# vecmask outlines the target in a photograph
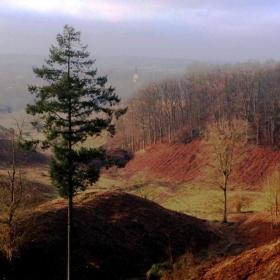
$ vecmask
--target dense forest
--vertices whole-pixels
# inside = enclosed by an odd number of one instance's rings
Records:
[[[280,64],[273,62],[268,62],[264,64],[254,63],[218,66],[195,66],[179,78],[165,80],[159,83],[153,83],[139,91],[137,95],[128,102],[128,112],[118,123],[118,132],[114,142],[133,151],[144,148],[148,145],[163,141],[172,142],[179,138],[183,137],[182,141],[186,142],[200,135],[208,122],[224,120],[231,121],[235,119],[246,121],[248,142],[258,145],[268,145],[276,147],[280,147]]]

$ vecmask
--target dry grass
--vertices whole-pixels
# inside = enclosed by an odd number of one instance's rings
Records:
[[[102,176],[95,186],[89,188],[88,191],[109,190],[122,190],[151,200],[169,209],[184,213],[190,215],[205,219],[218,221],[222,219],[223,203],[223,194],[220,189],[212,185],[192,183],[183,183],[185,184],[171,183],[162,181],[152,180],[143,173],[140,173],[126,180],[123,177],[113,178]],[[234,217],[239,213],[237,205],[240,201],[241,205],[241,213],[245,213],[262,212],[268,210],[267,198],[264,192],[242,190],[238,189],[233,189],[228,191],[229,215],[230,220],[235,221]]]
[[[201,279],[204,280],[222,280],[226,279],[237,280],[243,279],[252,280],[261,280],[259,279],[271,280],[280,279],[280,241],[276,241],[271,244],[265,245],[256,249],[246,251],[238,256],[226,258],[225,260],[212,267]]]

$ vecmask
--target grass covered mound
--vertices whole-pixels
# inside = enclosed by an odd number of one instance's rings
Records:
[[[124,279],[128,277],[144,275],[153,263],[159,263],[181,255],[187,251],[199,252],[200,249],[205,249],[214,240],[218,238],[216,233],[205,221],[168,210],[150,201],[123,192],[106,192],[101,194],[87,193],[77,197],[74,210],[75,222],[74,242],[73,246],[74,250],[74,278],[79,280],[88,279]],[[25,237],[19,253],[19,257],[14,263],[13,270],[17,274],[8,279],[48,279],[65,279],[66,265],[66,219],[67,211],[65,201],[60,199],[46,204],[38,208],[37,212],[26,218],[22,226],[25,232]]]

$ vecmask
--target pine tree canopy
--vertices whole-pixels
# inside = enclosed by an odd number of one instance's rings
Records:
[[[53,155],[51,163],[51,175],[53,182],[58,188],[62,195],[68,196],[78,190],[84,188],[98,179],[101,163],[107,158],[104,150],[100,148],[84,148],[81,144],[90,136],[100,135],[101,131],[107,131],[111,134],[115,133],[113,121],[126,111],[117,107],[120,101],[113,87],[107,85],[107,77],[97,77],[97,71],[94,67],[95,61],[91,59],[87,47],[81,44],[80,37],[81,34],[71,27],[66,25],[62,34],[57,35],[57,44],[51,46],[48,59],[42,67],[32,69],[37,77],[43,80],[42,86],[29,86],[29,92],[35,96],[35,103],[27,106],[27,113],[34,115],[38,115],[42,121],[46,139],[45,144],[53,148]]]

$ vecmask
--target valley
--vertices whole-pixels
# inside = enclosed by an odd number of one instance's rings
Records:
[[[0,280],[280,280],[280,91],[279,18],[280,4],[275,1],[207,1],[49,0],[5,0],[0,2],[0,30],[2,43],[0,47]]]

